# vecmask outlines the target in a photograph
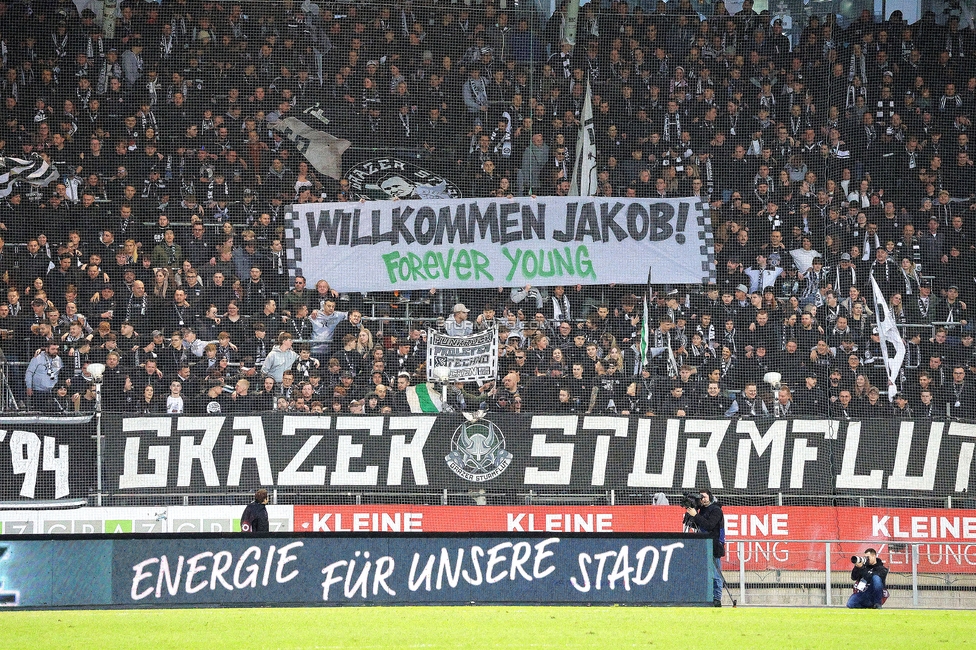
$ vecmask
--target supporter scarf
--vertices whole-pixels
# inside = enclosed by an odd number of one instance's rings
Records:
[[[906,295],[911,295],[914,293],[913,286],[914,282],[912,276],[907,273],[903,270],[902,272]]]
[[[126,315],[126,319],[129,320],[133,319],[137,316],[145,316],[146,314],[148,305],[146,295],[140,298],[130,297],[127,304]]]
[[[835,288],[845,286],[841,281],[841,271],[845,270],[838,265],[835,271],[836,280],[835,284]],[[856,275],[856,270],[854,266],[852,266],[846,270],[850,271],[850,276],[851,282],[849,286],[856,286],[857,282]]]
[[[158,102],[158,94],[160,89],[162,85],[158,78],[155,80],[147,81],[146,88],[150,98],[150,105],[155,106]]]
[[[855,77],[860,77],[863,84],[868,84],[868,78],[866,68],[866,61],[863,53],[859,54],[856,54],[852,52],[850,61],[848,79],[852,82]]]
[[[790,133],[792,137],[797,137],[803,128],[803,120],[801,116],[790,116]]]
[[[662,137],[665,142],[672,142],[672,128],[674,131],[674,141],[677,142],[680,136],[681,130],[680,114],[676,111],[673,115],[670,113],[666,113],[664,119],[664,128]]]
[[[86,108],[87,108],[93,93],[90,86],[87,90],[83,90],[79,87],[75,93],[78,104]]]
[[[411,128],[409,118],[409,114],[404,114],[399,114],[399,119],[403,127],[405,137],[409,138],[411,134]]]
[[[807,298],[815,296],[820,297],[819,293],[821,284],[825,277],[825,272],[823,269],[819,272],[811,270],[805,276],[806,281],[804,289],[803,297]]]
[[[895,104],[894,100],[890,100],[886,101],[880,98],[877,103],[877,111],[876,116],[879,120],[883,120],[887,117],[890,117],[895,111]]]
[[[587,59],[588,70],[590,79],[595,83],[599,82],[601,75],[598,58]]]
[[[902,59],[907,62],[909,61],[912,52],[915,48],[915,43],[911,40],[903,41],[901,47],[901,51]]]
[[[774,417],[789,417],[792,413],[792,402],[788,401],[785,405],[778,402],[774,405]]]
[[[487,85],[484,79],[469,79],[468,83],[470,87],[476,103],[480,106],[484,106],[488,105]]]
[[[940,101],[940,111],[944,113],[947,107],[952,108],[953,103],[956,109],[960,109],[963,105],[963,101],[960,95],[957,94],[951,97],[943,95]]]
[[[173,34],[167,36],[162,36],[160,40],[159,46],[160,58],[163,59],[169,58],[173,53],[173,51],[175,46]]]
[[[53,43],[55,58],[62,59],[67,55],[68,37],[66,34],[63,38],[59,38],[57,34],[51,34],[51,39]]]
[[[96,92],[101,95],[107,92],[109,84],[109,79],[113,77],[122,78],[122,66],[117,62],[113,64],[106,61],[101,67],[100,72],[96,86]]]
[[[157,134],[159,133],[158,124],[155,114],[150,110],[145,113],[140,113],[139,117],[141,121],[142,132],[144,133],[148,128],[152,128]],[[203,130],[206,130],[205,125]]]
[[[852,84],[848,87],[845,105],[845,109],[851,109],[855,107],[857,98],[862,97],[867,101],[867,90],[864,86],[858,87]]]
[[[963,46],[963,41],[962,34],[958,32],[955,33],[949,32],[946,37],[945,49],[949,54],[951,58],[964,58],[965,54]]]
[[[711,158],[709,157],[699,164],[702,177],[705,182],[706,190],[709,196],[715,192],[715,182]]]

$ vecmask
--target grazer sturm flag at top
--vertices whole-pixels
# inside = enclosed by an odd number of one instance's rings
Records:
[[[45,187],[60,177],[57,169],[44,160],[40,155],[35,153],[28,158],[0,157],[0,198],[8,196],[12,193],[16,184],[27,184],[37,187]]]
[[[871,283],[876,306],[876,326],[886,371],[889,381],[888,392],[890,402],[898,391],[896,382],[899,375],[906,352],[906,346],[903,340],[883,294],[873,275],[871,275]],[[888,346],[890,342],[894,351],[893,357]]]
[[[294,116],[282,117],[275,122],[272,128],[294,143],[296,148],[316,170],[336,180],[342,179],[341,156],[351,145],[350,141],[338,138],[316,127],[326,126],[330,123],[319,106],[315,105]]]
[[[580,118],[581,125],[576,147],[575,163],[573,169],[570,191],[569,196],[593,196],[597,194],[598,187],[597,172],[597,153],[592,106],[592,96],[589,82],[588,80]]]

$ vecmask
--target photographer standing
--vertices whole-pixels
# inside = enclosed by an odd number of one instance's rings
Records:
[[[888,573],[888,569],[877,555],[877,551],[873,548],[868,548],[865,552],[865,557],[853,557],[854,565],[851,574],[851,578],[854,583],[855,593],[851,595],[847,603],[847,608],[869,608],[880,609],[883,601],[886,577]]]
[[[241,532],[245,534],[269,532],[269,516],[266,507],[269,501],[269,494],[267,489],[262,488],[255,491],[255,500],[247,506],[241,517]]]
[[[700,508],[686,507],[687,513],[696,529],[703,534],[710,536],[713,540],[713,553],[715,564],[715,571],[713,593],[714,607],[722,607],[722,590],[723,586],[722,563],[721,559],[726,554],[724,545],[725,539],[724,514],[720,506],[715,500],[710,490],[701,490],[699,500]]]

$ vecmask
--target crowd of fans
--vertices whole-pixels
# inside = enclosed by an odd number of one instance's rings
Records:
[[[620,2],[584,5],[573,45],[566,41],[565,5],[545,22],[531,11],[438,2],[377,3],[121,1],[113,38],[104,37],[93,13],[56,0],[0,0],[2,156],[28,158],[37,153],[59,170],[59,181],[41,189],[17,180],[0,187],[0,275],[8,290],[0,311],[0,340],[16,405],[51,411],[91,410],[95,397],[88,363],[105,363],[104,408],[131,412],[288,411],[407,412],[410,386],[425,380],[426,326],[454,333],[499,328],[499,381],[450,387],[449,402],[454,408],[689,416],[973,417],[976,406],[976,356],[966,305],[976,300],[974,272],[976,188],[969,138],[976,107],[976,39],[955,17],[940,25],[930,13],[914,25],[862,15],[842,28],[834,16],[792,16],[792,32],[747,0],[733,16],[717,1],[703,19],[686,0],[660,1],[652,12]],[[650,361],[640,355],[644,287],[624,286],[525,287],[362,295],[353,277],[289,279],[281,238],[284,214],[291,203],[361,200],[348,181],[321,176],[272,124],[312,108],[333,135],[352,141],[345,164],[395,154],[455,182],[464,196],[568,194],[587,83],[592,91],[601,196],[698,197],[709,204],[715,240],[716,283],[705,287],[656,287],[649,314]],[[876,329],[873,275],[901,328],[908,350],[892,401]],[[772,392],[761,380],[769,370],[782,374],[782,387]]]

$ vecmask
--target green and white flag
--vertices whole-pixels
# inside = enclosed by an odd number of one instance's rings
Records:
[[[406,398],[410,408],[410,413],[437,413],[442,411],[442,401],[441,396],[431,382],[416,385],[406,388]]]
[[[650,330],[650,304],[652,288],[651,285],[651,269],[649,266],[647,281],[643,297],[643,313],[642,313],[639,349],[640,353],[640,361],[642,370],[648,367],[651,331]],[[652,353],[650,356],[657,356]]]
[[[643,299],[643,310],[641,323],[640,340],[639,346],[640,354],[640,361],[642,369],[646,368],[648,363],[648,355],[650,344],[650,319],[649,298],[646,290]]]

